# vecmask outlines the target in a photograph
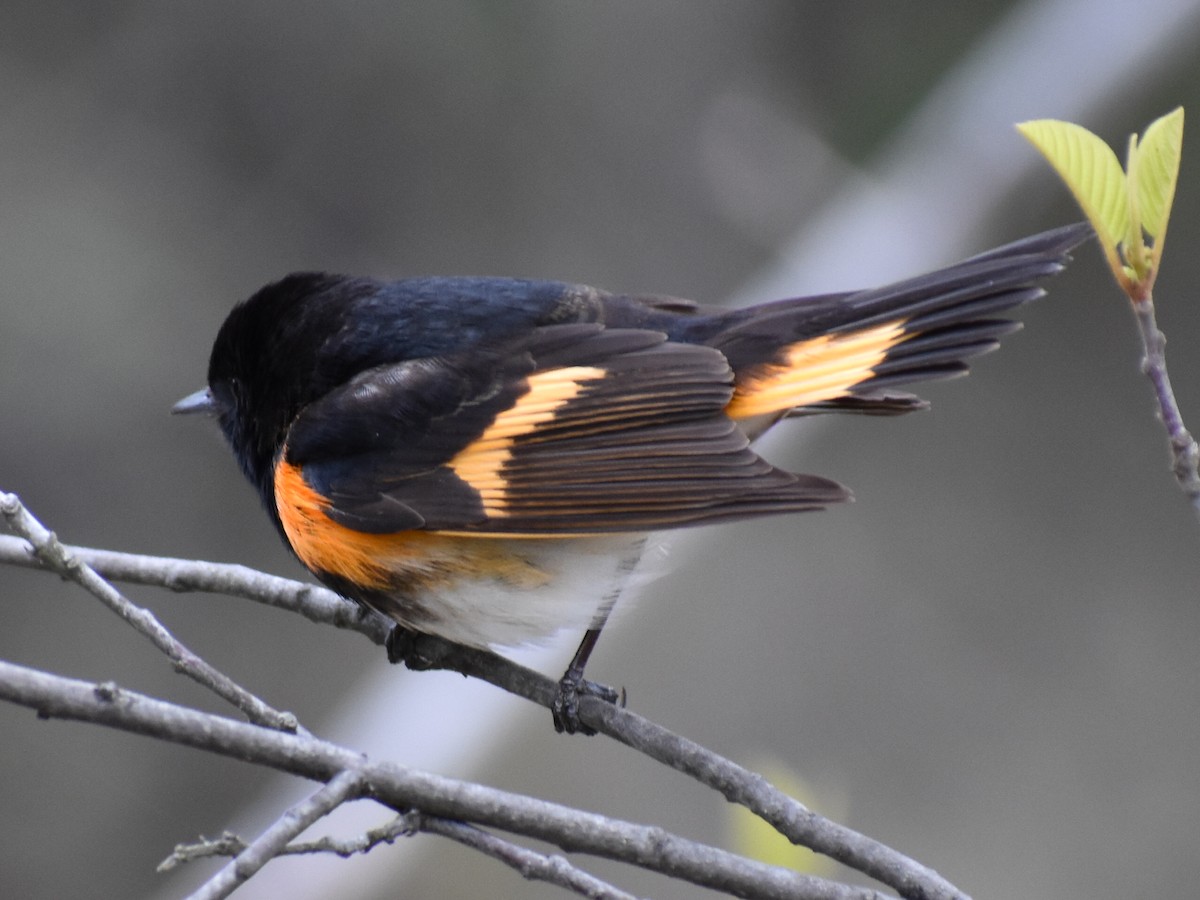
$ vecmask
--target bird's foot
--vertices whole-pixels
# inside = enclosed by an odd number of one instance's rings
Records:
[[[409,670],[422,671],[442,668],[441,664],[447,653],[455,645],[443,640],[396,624],[389,633],[385,643],[388,661],[393,664],[404,663]]]
[[[611,704],[625,706],[625,690],[618,691],[611,687],[584,679],[582,671],[572,667],[568,669],[558,683],[551,705],[551,710],[555,729],[558,733],[594,735],[595,730],[581,721],[579,717],[579,697],[584,696],[594,697]]]

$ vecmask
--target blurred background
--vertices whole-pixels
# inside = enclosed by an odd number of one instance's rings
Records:
[[[202,385],[212,336],[232,304],[288,270],[317,268],[384,276],[442,273],[541,276],[720,303],[876,285],[1078,217],[1064,190],[1010,125],[1027,117],[1075,118],[1115,144],[1180,103],[1200,111],[1200,15],[1194,2],[897,3],[439,1],[404,3],[6,3],[0,49],[0,482],[69,543],[240,563],[300,578],[212,426],[166,415],[172,402]],[[1198,527],[1170,475],[1129,308],[1088,246],[999,354],[977,362],[971,379],[924,388],[934,411],[900,419],[788,424],[767,449],[778,465],[837,478],[855,488],[858,503],[826,513],[711,529],[679,542],[676,566],[601,644],[588,673],[628,687],[632,709],[740,761],[776,760],[806,779],[816,806],[934,867],[973,895],[986,898],[1178,896],[1195,892],[1195,836],[1200,829]],[[610,741],[556,737],[546,713],[454,676],[396,670],[366,641],[238,600],[128,588],[194,650],[323,737],[404,762],[728,844],[725,802]],[[176,842],[234,827],[248,837],[312,787],[192,751],[0,706],[0,897],[182,897],[218,864],[154,873]],[[0,658],[227,712],[80,590],[40,573],[0,568]],[[276,861],[244,897],[561,897],[461,848],[424,836],[352,861]],[[1190,133],[1157,304],[1184,415],[1199,423],[1200,140]],[[640,894],[690,898],[697,890],[584,859],[582,865]],[[387,820],[386,811],[365,806],[313,831],[346,834]],[[577,636],[531,659],[556,676]]]

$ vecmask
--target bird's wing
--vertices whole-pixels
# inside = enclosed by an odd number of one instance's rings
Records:
[[[662,333],[589,324],[540,327],[508,347],[384,366],[370,370],[306,408],[292,425],[276,473],[276,502],[286,526],[288,510],[301,509],[356,532],[382,534],[415,529],[476,535],[544,537],[669,528],[735,518],[817,508],[849,498],[844,487],[822,478],[793,475],[771,466],[750,449],[745,435],[724,412],[733,394],[733,375],[722,353],[709,347],[669,342]]]

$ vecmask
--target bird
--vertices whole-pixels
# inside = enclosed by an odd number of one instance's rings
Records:
[[[899,386],[965,374],[969,358],[992,350],[1021,324],[1005,315],[1044,294],[1042,282],[1060,271],[1092,230],[1082,222],[1036,234],[935,271],[872,289],[786,299],[738,309],[713,308],[670,296],[621,294],[559,281],[490,277],[418,277],[388,280],[321,272],[296,272],[265,286],[230,310],[212,345],[205,387],[175,404],[173,412],[212,415],[284,543],[322,584],[394,621],[394,635],[431,634],[475,648],[506,648],[539,641],[567,628],[584,633],[580,647],[559,682],[551,712],[557,731],[592,733],[577,717],[580,694],[617,695],[583,678],[586,663],[615,604],[642,581],[658,536],[682,528],[825,508],[851,499],[850,490],[832,479],[778,469],[755,451],[754,441],[785,417],[838,413],[897,415],[928,405]]]

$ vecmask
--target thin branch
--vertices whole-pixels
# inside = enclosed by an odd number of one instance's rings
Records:
[[[305,855],[331,853],[346,858],[356,854],[368,852],[380,843],[392,843],[397,837],[413,835],[420,832],[444,836],[493,857],[515,869],[527,879],[545,881],[597,900],[632,900],[633,896],[575,867],[564,858],[536,852],[469,825],[409,811],[395,817],[385,825],[349,839],[326,837],[304,842],[294,841],[279,849],[277,855]],[[184,863],[215,856],[235,857],[244,852],[248,845],[235,834],[226,831],[220,838],[178,845],[173,852],[157,869],[162,873]]]
[[[418,832],[422,817],[415,810],[394,816],[388,823],[351,838],[337,838],[326,836],[310,841],[293,841],[280,851],[279,855],[301,855],[332,854],[345,858],[369,852],[381,843],[392,844],[398,837],[409,836]],[[248,844],[236,834],[226,830],[219,838],[211,839],[202,838],[197,842],[177,844],[171,854],[156,868],[159,873],[168,872],[183,864],[214,857],[235,857],[246,849]]]
[[[238,597],[299,614],[315,623],[359,632],[378,644],[383,644],[393,625],[390,620],[321,586],[271,575],[241,565],[137,554],[70,545],[65,550],[105,578],[126,583],[165,588],[178,593],[203,592]],[[28,544],[23,540],[0,535],[0,562],[31,568],[51,569],[30,552]]]
[[[28,542],[25,553],[40,562],[42,566],[81,586],[145,637],[172,661],[176,670],[212,691],[244,713],[251,722],[270,728],[295,733],[301,728],[293,713],[278,711],[203,660],[172,635],[150,611],[133,603],[78,557],[24,507],[16,495],[0,492],[0,516],[8,530]]]
[[[95,723],[215,753],[323,782],[344,771],[358,771],[367,787],[362,794],[398,811],[416,808],[436,817],[469,822],[549,842],[568,852],[580,852],[620,861],[736,896],[769,900],[882,900],[879,893],[752,861],[723,850],[679,837],[660,828],[610,818],[525,796],[404,767],[389,761],[372,761],[360,754],[314,737],[274,731],[150,698],[108,683],[98,685],[57,676],[0,660],[0,699],[33,708],[43,718],[62,718]]]
[[[190,896],[187,900],[224,900],[269,862],[281,854],[290,842],[319,819],[327,815],[343,803],[360,795],[364,787],[363,778],[357,770],[346,770],[339,773],[306,799],[290,808],[252,843],[247,846],[228,864]]]
[[[1144,346],[1142,368],[1152,383],[1159,406],[1159,415],[1168,436],[1173,462],[1172,469],[1180,487],[1188,497],[1196,517],[1200,518],[1200,448],[1184,425],[1168,374],[1165,355],[1166,338],[1157,326],[1152,296],[1147,295],[1133,304]]]
[[[705,748],[624,709],[587,697],[580,697],[580,716],[586,724],[688,775],[762,817],[793,842],[813,849],[892,888],[903,897],[933,900],[962,900],[967,896],[933,870],[871,838],[817,815],[773,786],[762,777]],[[326,589],[261,574],[241,566],[152,557],[82,548],[69,548],[108,577],[181,590],[203,590],[235,595],[281,608],[302,611],[310,620],[356,630],[377,643],[384,643],[391,626],[383,617],[354,612],[357,606]],[[478,678],[549,709],[556,683],[544,676],[491,652],[462,647],[424,634],[415,640],[415,648],[430,667],[445,668]],[[41,564],[24,552],[16,553],[0,536],[0,560],[37,568]]]
[[[422,831],[443,836],[483,853],[513,868],[528,880],[544,881],[594,900],[637,900],[634,896],[581,870],[560,855],[548,855],[525,848],[473,826],[429,816],[421,825]]]

